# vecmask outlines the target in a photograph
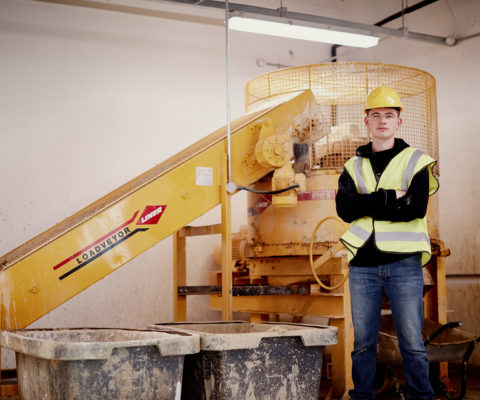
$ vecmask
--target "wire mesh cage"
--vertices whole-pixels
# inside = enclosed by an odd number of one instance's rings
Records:
[[[419,149],[438,160],[438,131],[436,101],[436,83],[432,75],[424,71],[408,67],[377,63],[347,62],[309,65],[278,70],[259,76],[246,84],[246,108],[247,112],[277,104],[306,90],[312,91],[319,106],[312,120],[312,131],[316,132],[312,146],[312,165],[313,169],[342,168],[346,160],[353,156],[358,146],[369,142],[370,136],[363,120],[364,116],[363,109],[368,93],[379,86],[386,85],[397,91],[404,107],[402,114],[403,123],[396,137],[402,138],[411,146]],[[433,171],[439,176],[438,162]]]

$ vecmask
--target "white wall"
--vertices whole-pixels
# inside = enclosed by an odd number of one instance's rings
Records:
[[[225,47],[223,27],[167,19],[21,0],[0,0],[0,130],[2,137],[0,149],[0,225],[0,254],[4,254],[209,133],[225,124]],[[478,158],[479,132],[476,104],[480,87],[477,78],[480,38],[474,38],[450,48],[397,39],[383,40],[377,48],[364,50],[339,49],[340,61],[375,61],[416,67],[432,73],[437,80],[441,170],[440,215],[441,236],[453,254],[448,260],[448,273],[479,274]],[[85,326],[109,326],[142,327],[151,322],[172,320],[171,286],[172,244],[168,238],[32,325],[36,327]],[[315,63],[329,58],[329,46],[231,33],[231,96],[233,117],[243,114],[244,86],[247,81],[270,69],[256,67],[257,58],[290,65]],[[441,1],[405,18],[410,30],[442,35],[453,33],[460,36],[480,31],[478,2],[473,0],[448,1]],[[398,10],[399,1],[327,1],[323,10],[317,2],[304,0],[284,4],[320,14],[373,23]],[[212,249],[217,237],[188,239],[189,284],[207,283],[206,271],[215,268]],[[198,297],[189,300],[190,319],[219,318],[219,313],[204,310],[208,300]],[[240,195],[234,201],[234,230],[246,221],[245,199]],[[195,224],[219,222],[219,210],[211,210]],[[478,323],[469,319],[467,327],[480,331]],[[448,297],[452,304],[459,304],[453,291]],[[451,319],[463,313],[457,308]]]

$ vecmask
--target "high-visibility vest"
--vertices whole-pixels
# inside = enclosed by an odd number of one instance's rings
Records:
[[[375,246],[382,252],[399,253],[414,253],[421,252],[421,259],[422,265],[427,264],[431,257],[431,247],[428,234],[426,217],[418,218],[408,222],[396,222],[375,220],[367,216],[358,219],[352,223],[349,229],[340,239],[348,250],[348,261],[352,260],[358,251],[374,233]],[[394,157],[388,164],[377,183],[369,158],[354,156],[345,163],[345,168],[355,183],[358,193],[371,193],[381,188],[407,191],[414,176],[423,169],[427,167],[429,172],[429,195],[434,194],[438,189],[439,184],[432,171],[436,161],[429,156],[414,148],[407,147]]]

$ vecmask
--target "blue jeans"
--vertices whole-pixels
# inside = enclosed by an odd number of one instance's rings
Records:
[[[374,399],[376,395],[376,365],[377,349],[383,293],[388,297],[399,342],[400,351],[402,355],[406,384],[405,392],[407,399],[431,399],[434,394],[429,378],[429,364],[421,333],[423,326],[423,275],[419,256],[415,255],[393,263],[376,266],[351,266],[349,279],[351,296],[351,306],[354,329],[354,349],[352,353],[352,376],[355,388],[348,393],[353,400],[366,400]]]

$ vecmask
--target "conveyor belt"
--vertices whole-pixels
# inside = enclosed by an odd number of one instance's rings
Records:
[[[1,329],[23,328],[110,273],[136,256],[183,227],[220,203],[221,158],[227,149],[226,128],[224,127],[206,137],[107,195],[70,217],[0,258]],[[294,128],[305,119],[314,103],[313,95],[307,90],[285,103],[267,110],[244,116],[232,122],[232,178],[237,185],[248,186],[270,172],[271,168],[261,167],[255,159],[254,151],[263,121],[269,120],[275,128],[274,134],[291,134]],[[161,133],[175,140],[175,132]]]

